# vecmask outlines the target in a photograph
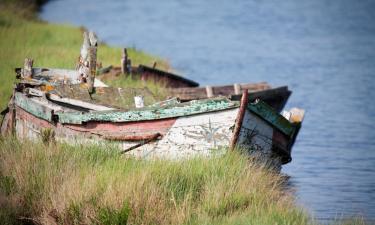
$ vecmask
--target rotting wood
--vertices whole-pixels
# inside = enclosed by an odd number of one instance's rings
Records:
[[[48,94],[48,97],[50,100],[58,102],[63,103],[74,106],[85,108],[90,110],[101,111],[107,111],[116,110],[116,108],[113,108],[91,103],[79,100],[61,97],[57,96],[59,95],[52,94]]]
[[[146,107],[141,110],[127,111],[94,112],[85,113],[67,112],[62,113],[58,113],[60,123],[73,124],[81,124],[88,121],[106,121],[117,122],[138,121],[153,120],[185,116],[229,109],[239,107],[239,102],[234,102],[224,98],[219,98],[217,99],[213,99],[197,101],[198,102],[193,101],[187,104],[182,104],[176,107],[158,108],[155,109]]]
[[[81,51],[77,68],[79,75],[79,79],[81,83],[86,83],[88,87],[89,93],[93,93],[94,91],[94,87],[96,71],[97,55],[97,40],[96,35],[92,32],[86,33],[88,32],[84,32],[83,39],[83,43],[81,49]]]
[[[189,88],[171,88],[167,89],[171,96],[177,97],[182,101],[188,101],[198,99],[203,99],[207,98],[207,88],[205,87],[201,87],[193,88],[187,87]],[[234,90],[233,85],[227,85],[225,86],[214,86],[212,87],[212,91],[215,96],[230,96],[235,94]],[[256,91],[271,89],[271,86],[269,85],[265,82],[264,82],[259,83],[239,84],[241,89],[248,89],[249,92]]]
[[[33,98],[29,98],[24,95],[24,94],[17,92],[15,94],[15,105],[21,108],[37,117],[41,118],[50,122],[53,122],[53,117],[55,109],[48,105],[43,103],[40,101],[34,100]]]
[[[246,88],[243,92],[242,99],[241,97],[240,109],[239,109],[235,123],[235,126],[233,131],[232,138],[230,144],[230,149],[233,150],[235,149],[241,128],[243,121],[243,120],[245,113],[246,108],[248,104],[248,91]]]
[[[118,135],[104,135],[103,138],[107,140],[118,141],[146,141],[152,139],[154,139],[162,135],[159,133],[155,133],[157,134],[143,135],[134,135],[130,136]]]
[[[24,63],[24,67],[22,71],[22,78],[28,78],[28,79],[32,78],[33,74],[32,68],[33,66],[33,59],[27,58],[25,58]]]
[[[127,48],[124,48],[122,53],[121,64],[121,73],[124,74],[128,74],[128,59]]]
[[[96,73],[97,54],[97,40],[96,35],[92,32],[90,32],[89,35],[89,39],[90,43],[88,60],[89,64],[89,72],[88,87],[89,93],[93,93],[94,91],[94,85]]]
[[[161,134],[159,133],[156,134],[152,136],[147,140],[142,141],[142,142],[135,145],[124,150],[119,153],[122,154],[123,154],[135,149],[151,142],[157,140],[160,136],[161,138]]]

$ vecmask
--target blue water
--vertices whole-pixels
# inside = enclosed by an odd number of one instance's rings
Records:
[[[362,215],[368,219],[375,220],[375,62],[375,1],[331,0],[286,0],[282,1],[236,0],[231,1],[219,0],[163,0],[159,1],[147,0],[80,1],[68,0],[54,0],[45,5],[40,16],[47,21],[85,26],[95,31],[102,40],[112,45],[123,47],[130,46],[158,55],[169,60],[174,68],[189,78],[204,84],[224,84],[238,82],[248,82],[267,81],[274,86],[288,85],[293,92],[287,107],[297,106],[306,109],[307,113],[303,126],[293,151],[293,161],[283,168],[283,172],[291,176],[291,184],[295,188],[298,203],[302,205],[321,221],[325,221],[355,215]]]

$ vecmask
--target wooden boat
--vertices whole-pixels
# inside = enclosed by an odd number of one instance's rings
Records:
[[[288,99],[292,92],[285,86],[273,88],[266,82],[262,82],[260,83],[251,83],[239,84],[220,86],[211,86],[191,88],[172,88],[168,89],[171,96],[178,97],[182,101],[189,101],[193,100],[209,98],[213,97],[222,96],[228,97],[229,99],[239,101],[241,98],[243,90],[247,90],[249,94],[250,101],[255,101],[256,99],[260,99],[265,102],[273,108],[278,112],[281,112],[287,102]]]
[[[192,101],[181,103],[175,98],[155,103],[145,101],[145,107],[135,109],[133,103],[121,108],[121,103],[109,103],[107,96],[122,95],[120,89],[102,86],[94,87],[97,96],[89,95],[86,85],[73,83],[77,74],[73,71],[35,68],[31,70],[33,75],[31,79],[22,79],[15,89],[7,110],[4,111],[5,116],[1,126],[1,133],[13,132],[20,138],[38,139],[46,133],[53,133],[52,137],[56,140],[74,144],[111,142],[117,145],[122,153],[130,157],[178,159],[201,155],[223,154],[227,149],[242,148],[250,154],[256,154],[273,161],[276,167],[289,162],[291,158],[291,149],[299,131],[303,117],[303,111],[296,109],[284,114],[287,118],[281,115],[261,100],[252,102],[246,89],[240,101],[234,101],[224,97],[219,97]],[[132,99],[131,93],[137,95],[139,90],[125,94]]]

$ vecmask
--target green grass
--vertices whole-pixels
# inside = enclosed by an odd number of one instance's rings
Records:
[[[67,224],[222,224],[312,224],[306,213],[294,206],[293,199],[290,194],[282,190],[283,179],[279,174],[270,172],[238,153],[232,152],[224,156],[209,158],[195,158],[183,161],[163,161],[159,160],[149,161],[126,159],[120,156],[112,146],[71,146],[63,144],[51,144],[46,146],[41,143],[22,142],[9,138],[0,140],[0,220],[10,224],[29,221],[44,224],[58,223]]]
[[[78,57],[80,53],[80,49],[82,42],[82,29],[68,25],[50,24],[34,19],[32,15],[27,8],[15,15],[12,4],[5,6],[0,4],[0,102],[0,108],[3,109],[10,98],[15,78],[14,68],[23,66],[24,58],[29,57],[34,59],[34,67],[45,67],[74,69]],[[100,44],[98,50],[98,60],[103,66],[114,65],[120,65],[121,49],[110,47],[104,44]],[[128,53],[134,65],[139,64],[152,65],[155,60],[162,69],[168,67],[168,63],[158,57],[137,50],[133,48],[129,48]],[[136,83],[142,83],[136,80],[131,83],[122,82],[123,87],[132,86]],[[154,84],[150,89],[158,91]]]

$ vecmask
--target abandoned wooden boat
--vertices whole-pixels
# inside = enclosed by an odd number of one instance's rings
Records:
[[[16,134],[19,138],[38,139],[54,139],[72,144],[93,143],[105,143],[110,142],[118,146],[121,152],[129,157],[178,159],[200,155],[207,156],[214,154],[221,154],[227,150],[239,148],[260,158],[272,161],[277,168],[291,160],[291,149],[295,141],[303,119],[304,110],[296,109],[280,114],[261,100],[253,101],[245,87],[240,101],[231,100],[226,97],[215,97],[181,103],[177,98],[161,101],[146,89],[129,88],[125,89],[108,87],[95,78],[97,73],[96,66],[96,60],[97,40],[94,34],[84,32],[84,41],[76,70],[69,70],[42,68],[33,68],[33,59],[26,59],[22,69],[16,69],[17,76],[20,80],[15,87],[7,109],[2,112],[4,116],[1,125],[1,134],[11,133]]]
[[[246,90],[242,96],[241,101],[232,101],[224,97],[213,98],[180,103],[176,98],[152,104],[151,101],[141,108],[135,108],[134,103],[121,108],[121,103],[108,105],[106,94],[113,97],[116,93],[121,96],[121,89],[106,87],[95,87],[95,94],[102,97],[90,96],[87,87],[81,84],[72,84],[66,79],[76,79],[74,71],[44,69],[32,68],[33,78],[21,80],[16,87],[3,121],[1,128],[2,134],[13,131],[20,138],[38,139],[48,130],[53,132],[53,136],[56,140],[74,144],[109,142],[116,143],[126,155],[142,158],[158,158],[177,159],[200,155],[222,154],[228,146],[232,148],[239,147],[251,153],[259,154],[273,160],[276,166],[287,163],[291,160],[291,149],[299,130],[304,113],[300,110],[292,110],[287,119],[280,115],[263,101],[250,102]],[[131,93],[122,94],[132,99]]]
[[[264,101],[278,112],[281,112],[287,102],[288,99],[292,92],[285,86],[273,88],[266,82],[259,83],[251,83],[239,84],[220,86],[211,86],[192,88],[172,88],[168,89],[171,96],[178,97],[182,101],[188,101],[208,98],[220,96],[225,96],[232,100],[240,100],[242,95],[243,90],[248,90],[250,101],[254,101],[257,99]]]

